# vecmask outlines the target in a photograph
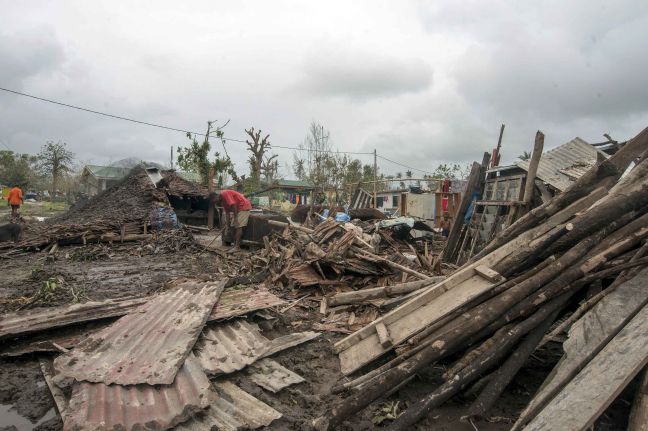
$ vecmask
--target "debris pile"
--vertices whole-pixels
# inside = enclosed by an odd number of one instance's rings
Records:
[[[394,239],[390,231],[377,229],[375,225],[367,223],[364,229],[359,225],[336,222],[328,218],[313,229],[285,224],[285,230],[280,234],[275,234],[272,238],[264,237],[265,248],[257,258],[270,272],[269,281],[273,286],[278,284],[289,287],[326,286],[341,286],[360,288],[370,285],[384,286],[406,281],[409,276],[426,281],[430,276],[426,273],[432,273],[433,256],[419,251],[410,244]],[[280,222],[269,222],[276,225]]]
[[[244,319],[223,320],[255,310],[285,303],[262,289],[241,289],[225,288],[226,281],[206,282],[185,279],[165,292],[149,298],[114,300],[55,308],[6,317],[0,326],[0,338],[21,336],[85,321],[124,316],[79,337],[68,337],[67,341],[51,342],[52,348],[64,352],[51,362],[42,358],[41,367],[66,429],[82,430],[143,429],[231,430],[252,429],[268,425],[283,414],[246,392],[231,378],[230,374],[243,370],[252,382],[273,393],[304,381],[302,377],[270,358],[277,353],[314,339],[320,334],[313,332],[294,333],[272,339],[264,337],[257,326]]]
[[[0,243],[0,249],[11,249],[15,253],[21,250],[39,250],[56,243],[65,244],[85,244],[89,242],[133,241],[146,238],[147,226],[152,212],[162,207],[169,207],[169,202],[163,190],[157,189],[143,167],[136,167],[119,183],[65,213],[49,219],[42,223],[32,223],[27,225],[22,238],[18,243]]]
[[[336,392],[346,392],[347,396],[316,421],[318,429],[332,429],[375,400],[400,388],[425,368],[438,361],[459,357],[444,374],[442,383],[433,387],[388,426],[389,430],[408,430],[434,409],[482,377],[488,375],[477,399],[465,412],[466,419],[489,416],[489,412],[506,387],[536,348],[571,327],[568,340],[564,344],[565,355],[516,424],[514,429],[587,429],[648,361],[647,333],[648,293],[645,288],[648,271],[637,269],[648,264],[646,239],[648,235],[648,128],[607,159],[599,161],[564,192],[532,210],[502,232],[486,247],[461,268],[442,281],[424,289],[410,300],[335,344],[343,375],[350,376],[337,386]],[[588,291],[590,295],[572,316],[556,327],[554,323],[558,315],[578,306]],[[388,360],[368,371],[367,366],[386,354]],[[634,168],[621,177],[633,161]],[[362,369],[364,374],[353,375]]]
[[[27,223],[22,240],[17,243],[1,243],[0,249],[11,250],[3,256],[10,257],[26,250],[37,250],[48,249],[56,245],[85,244],[108,242],[146,241],[145,247],[150,253],[169,252],[192,246],[191,238],[187,237],[188,233],[179,234],[167,231],[178,227],[178,222],[168,196],[179,198],[196,198],[205,199],[207,194],[206,188],[181,178],[175,171],[163,171],[161,180],[155,185],[152,178],[144,167],[138,165],[122,181],[96,196],[73,207],[67,212],[47,220],[43,223]],[[154,231],[163,232],[162,236],[150,235]],[[159,248],[161,242],[165,243]]]

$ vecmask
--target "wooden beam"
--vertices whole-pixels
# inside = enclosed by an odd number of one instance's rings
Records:
[[[644,307],[592,360],[574,379],[562,389],[540,413],[525,427],[525,431],[553,430],[554,431],[587,430],[648,362],[648,307]]]
[[[533,194],[537,172],[537,171],[542,154],[544,143],[544,135],[541,131],[537,131],[534,146],[529,164],[523,197],[523,200],[527,205],[530,204],[533,198]]]
[[[496,271],[484,265],[480,265],[475,268],[475,272],[487,280],[494,283],[501,281],[504,277]]]
[[[388,331],[384,323],[380,322],[381,323],[377,324],[375,328],[379,339],[380,344],[385,348],[388,348],[393,346],[393,342],[389,335]]]

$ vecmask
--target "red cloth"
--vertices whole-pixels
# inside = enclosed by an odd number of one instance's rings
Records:
[[[241,194],[233,190],[224,190],[219,193],[222,199],[222,204],[226,211],[232,212],[235,204],[239,211],[250,211],[252,207],[250,202]]]
[[[22,202],[23,197],[22,195],[22,191],[19,187],[15,187],[10,190],[7,199],[8,200],[10,205],[20,205]]]

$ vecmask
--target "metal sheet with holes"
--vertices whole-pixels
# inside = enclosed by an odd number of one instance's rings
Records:
[[[55,368],[62,376],[84,381],[131,385],[143,383],[152,384],[171,384],[178,370],[193,347],[215,304],[223,289],[225,282],[210,282],[186,281],[175,288],[157,296],[103,330],[93,334],[71,351],[58,357],[54,362]]]
[[[145,384],[124,386],[99,383],[78,382],[74,384],[68,410],[68,414],[64,422],[64,430],[85,431],[104,431],[121,430],[125,431],[150,429],[165,430],[190,419],[214,402],[215,395],[212,391],[210,381],[193,356],[189,356],[184,363],[172,384],[154,386]]]
[[[232,373],[242,369],[260,359],[311,340],[320,334],[310,331],[290,334],[270,340],[263,336],[257,326],[242,319],[232,321],[209,325],[204,330],[194,348],[194,353],[207,373],[213,375]]]
[[[192,419],[175,427],[174,431],[210,431],[215,428],[221,431],[236,431],[244,429],[255,429],[271,425],[272,421],[280,418],[282,414],[266,404],[244,391],[229,381],[221,381],[213,384],[217,397],[203,414],[198,415]]]
[[[241,319],[209,326],[205,328],[194,348],[194,353],[206,372],[210,374],[225,374],[234,372],[242,369],[255,361],[268,350],[269,340],[261,334],[259,329],[256,325]]]

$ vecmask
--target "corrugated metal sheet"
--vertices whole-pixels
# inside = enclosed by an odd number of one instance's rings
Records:
[[[271,293],[267,289],[257,286],[243,288],[229,288],[224,291],[209,318],[210,321],[227,319],[249,313],[253,311],[286,304],[284,300]]]
[[[210,405],[214,400],[210,382],[198,363],[191,355],[184,363],[175,377],[173,384],[154,386],[145,384],[125,386],[83,382],[75,383],[69,405],[68,414],[64,423],[64,430],[68,431],[159,430],[168,429],[179,423],[185,422]]]
[[[244,320],[238,320],[214,325],[204,330],[195,347],[194,352],[207,374],[225,374],[240,370],[262,358],[310,340],[318,336],[317,332],[310,332],[296,333],[270,340],[262,335],[257,326]]]
[[[288,386],[304,382],[305,379],[272,359],[265,358],[250,366],[247,370],[248,375],[252,381],[263,388],[275,393]]]
[[[242,390],[229,381],[215,382],[213,386],[218,396],[204,413],[176,427],[174,431],[210,431],[214,429],[221,431],[237,431],[245,429],[254,429],[270,425],[272,421],[280,418],[282,414],[266,404]]]
[[[598,154],[605,156],[604,152],[601,152],[580,138],[576,138],[565,144],[543,153],[538,166],[537,177],[547,183],[559,190],[563,191],[592,166],[596,163]],[[529,165],[529,161],[521,161],[515,164],[524,170],[528,170]]]
[[[59,307],[52,307],[45,309],[29,310],[7,314],[0,320],[0,339],[15,336],[23,335],[45,330],[49,330],[77,323],[124,315],[150,300],[150,298],[129,298],[127,299],[114,299],[98,302],[89,302]]]
[[[194,353],[206,372],[210,374],[225,374],[237,371],[254,362],[268,349],[269,340],[262,336],[257,326],[244,320],[237,320],[215,325],[210,328],[205,328],[194,348]]]
[[[154,384],[171,384],[178,370],[193,347],[214,305],[223,289],[225,282],[209,282],[187,281],[168,291],[155,297],[134,311],[118,320],[110,326],[90,336],[72,351],[58,357],[55,361],[55,369],[64,376],[73,378],[79,381],[102,382],[107,384],[116,383],[126,385],[132,385],[141,383]]]

